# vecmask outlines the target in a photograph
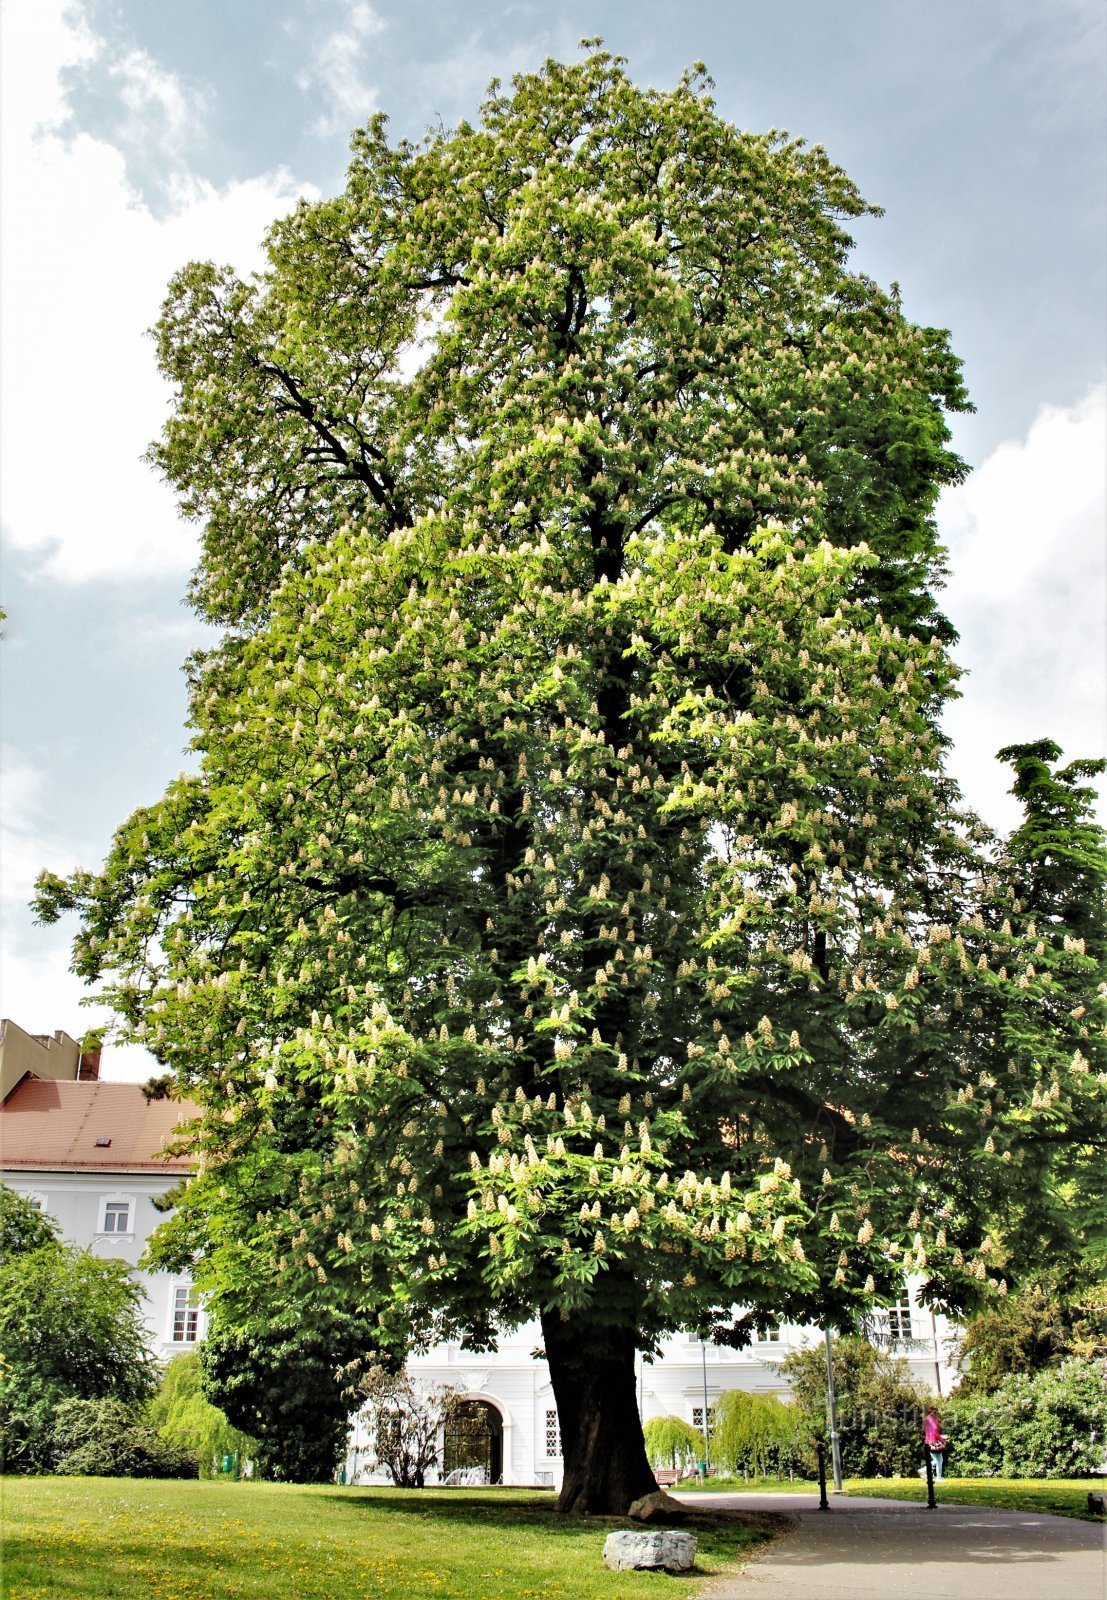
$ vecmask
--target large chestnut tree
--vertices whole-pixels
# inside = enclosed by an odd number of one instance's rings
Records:
[[[1013,1262],[1066,1248],[1103,1141],[1099,953],[1063,895],[1034,910],[1042,827],[1005,846],[964,813],[944,766],[939,716],[956,683],[934,512],[939,491],[962,476],[945,417],[968,404],[944,333],[908,322],[897,297],[849,269],[849,221],[873,211],[818,145],[741,132],[718,115],[698,68],[669,93],[639,88],[599,49],[492,89],[476,123],[391,145],[382,117],[354,136],[346,190],[275,223],[260,277],[193,262],[172,282],[156,340],[175,406],[152,456],[203,533],[190,599],[223,633],[189,668],[197,770],[123,825],[101,872],[42,881],[41,912],[81,911],[75,961],[204,1111],[194,1135],[199,1163],[160,1248],[192,1256],[224,1326],[356,1315],[384,1358],[445,1332],[485,1346],[499,1328],[538,1315],[561,1421],[565,1509],[618,1513],[653,1483],[635,1407],[634,1356],[677,1327],[741,1344],[758,1321],[785,1315],[845,1326],[916,1272],[940,1305],[1002,1291]],[[1086,767],[1054,772],[1059,752],[1044,744],[1011,759],[1071,802],[1065,838],[1087,810]],[[1072,901],[1091,926],[1102,903],[1102,841],[1084,822]]]

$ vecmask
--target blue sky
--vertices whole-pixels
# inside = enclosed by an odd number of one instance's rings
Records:
[[[0,261],[0,601],[8,612],[3,649],[3,943],[0,949],[0,1013],[35,1031],[84,1028],[92,1019],[67,968],[67,930],[35,929],[24,907],[36,869],[100,862],[114,826],[188,761],[180,661],[204,634],[181,602],[196,537],[140,458],[166,411],[148,339],[168,276],[187,259],[212,257],[252,269],[265,225],[302,194],[333,193],[342,183],[349,129],[382,108],[398,138],[475,113],[487,81],[575,51],[582,36],[602,35],[640,81],[667,86],[696,58],[714,75],[720,111],[745,128],[780,127],[822,143],[886,215],[858,229],[856,265],[886,283],[898,279],[909,316],[951,329],[978,412],[957,422],[957,442],[975,472],[940,508],[954,571],[946,603],[961,632],[966,695],[949,715],[954,767],[971,801],[1002,827],[1013,817],[992,752],[1003,743],[1050,733],[1074,756],[1106,749],[1104,363],[1107,346],[1107,7],[1094,0],[888,0],[547,0],[377,0],[76,0],[3,0]],[[145,1064],[118,1053],[111,1070],[144,1074]]]

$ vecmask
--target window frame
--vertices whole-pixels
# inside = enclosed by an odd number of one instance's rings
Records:
[[[183,1281],[172,1284],[169,1312],[169,1342],[175,1345],[190,1346],[201,1342],[200,1320],[202,1308],[195,1285],[188,1281]],[[178,1323],[179,1319],[183,1333],[178,1337]]]
[[[704,1434],[703,1415],[703,1403],[691,1406],[691,1425],[702,1439]],[[714,1436],[716,1423],[716,1407],[713,1403],[708,1405],[707,1412],[707,1436],[708,1442]]]
[[[544,1428],[545,1460],[562,1460],[562,1445],[559,1420],[556,1407],[546,1407]]]
[[[113,1238],[133,1237],[135,1230],[136,1204],[134,1196],[118,1191],[100,1195],[97,1234],[103,1236]],[[125,1208],[123,1215],[124,1226],[109,1226],[109,1209],[114,1222],[118,1217],[120,1207]]]
[[[916,1336],[914,1330],[914,1309],[909,1298],[905,1298],[894,1305],[886,1308],[887,1323],[890,1342],[893,1347],[912,1342]]]

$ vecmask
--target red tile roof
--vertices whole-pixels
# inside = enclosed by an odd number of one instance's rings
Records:
[[[160,1158],[158,1154],[179,1124],[199,1114],[193,1103],[162,1099],[147,1101],[139,1084],[96,1081],[49,1081],[28,1075],[16,1086],[0,1109],[0,1167],[38,1170],[79,1169],[122,1171],[145,1170],[184,1173],[192,1166],[186,1157]]]

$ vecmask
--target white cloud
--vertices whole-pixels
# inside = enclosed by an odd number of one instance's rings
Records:
[[[69,968],[73,923],[47,927],[33,926],[27,906],[37,875],[45,865],[64,874],[74,869],[86,853],[57,824],[47,774],[11,745],[0,749],[0,766],[3,776],[3,808],[0,819],[0,1016],[9,1017],[30,1032],[52,1033],[60,1027],[78,1039],[90,1027],[111,1021],[107,1007],[83,1004],[90,991]],[[159,1070],[153,1057],[139,1046],[109,1046],[105,1050],[102,1071],[107,1078],[143,1081]]]
[[[203,139],[205,115],[209,108],[207,95],[200,89],[163,70],[146,51],[135,49],[110,66],[109,74],[120,83],[120,96],[128,116],[116,135],[122,144],[149,152],[152,146],[172,168],[179,165],[184,148]]]
[[[78,853],[52,823],[46,774],[13,746],[4,746],[0,751],[0,768],[3,774],[3,808],[0,815],[0,898],[4,905],[24,906],[30,897],[38,873],[47,861],[58,871],[70,871],[78,865]]]
[[[964,485],[942,497],[939,520],[951,552],[952,579],[946,594],[946,609],[963,636],[957,655],[969,672],[962,699],[947,714],[946,727],[957,745],[953,765],[970,801],[991,820],[1007,827],[1018,818],[1016,804],[1005,795],[1011,775],[991,759],[1000,746],[1048,736],[1057,740],[1069,758],[1107,754],[1107,506],[1107,392],[1100,386],[1072,407],[1043,406],[1024,440],[1002,443]]]
[[[117,578],[186,571],[195,555],[195,530],[179,521],[171,493],[139,459],[165,413],[168,391],[155,369],[152,346],[143,333],[155,322],[168,278],[189,258],[212,257],[248,272],[260,263],[259,242],[274,216],[290,208],[301,188],[282,170],[217,188],[178,168],[170,177],[170,214],[156,218],[129,184],[122,148],[86,134],[64,136],[67,111],[59,80],[64,68],[105,49],[63,0],[9,0],[4,13],[3,142],[0,151],[0,190],[5,245],[0,285],[4,361],[0,387],[4,535],[14,548],[33,553],[50,576],[73,582],[99,577]],[[134,116],[167,140],[196,114],[196,104],[148,58],[133,52],[114,67],[126,79]]]
[[[320,137],[344,134],[368,119],[378,104],[377,88],[366,76],[368,42],[383,30],[385,23],[365,0],[340,0],[343,17],[338,27],[321,33],[315,40],[306,66],[297,78],[298,87],[306,93],[319,95],[324,107],[309,131]]]

